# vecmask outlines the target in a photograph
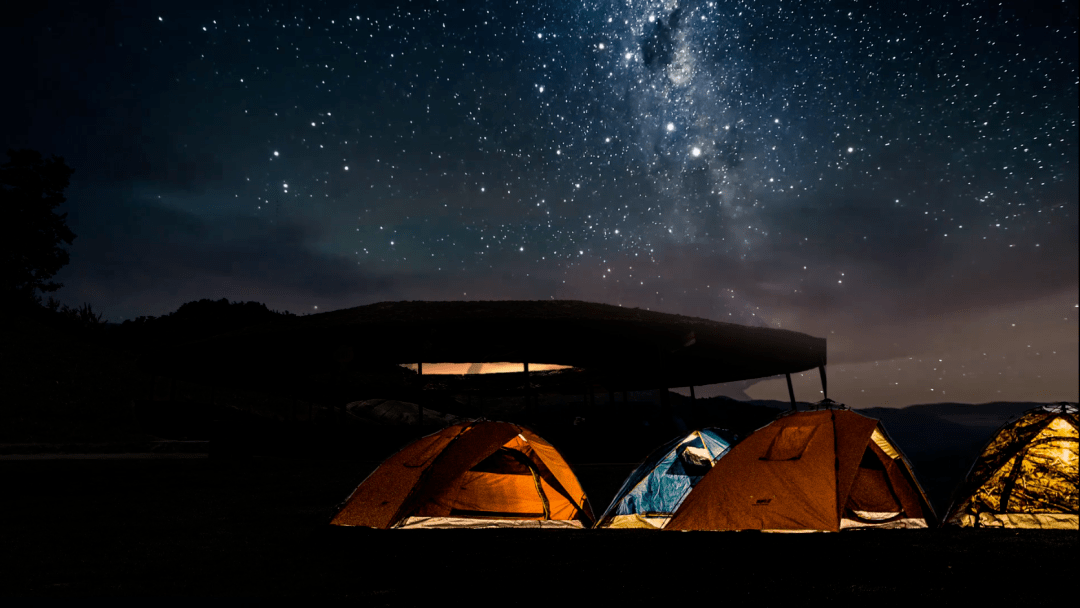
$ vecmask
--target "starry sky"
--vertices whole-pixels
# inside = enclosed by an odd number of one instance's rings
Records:
[[[799,331],[828,338],[830,397],[856,407],[938,402],[1078,400],[1078,77],[1076,1],[748,1],[688,0],[325,2],[24,2],[2,27],[1,145],[61,156],[75,169],[64,210],[76,235],[58,299],[73,305],[89,302],[111,321],[169,312],[199,298],[261,301],[276,310],[310,313],[390,300],[578,299]],[[787,399],[782,379],[698,391]],[[816,373],[794,378],[797,398],[820,399]]]

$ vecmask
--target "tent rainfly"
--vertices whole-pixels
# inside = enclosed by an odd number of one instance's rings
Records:
[[[1078,517],[1078,409],[1076,405],[1063,403],[1037,407],[1024,413],[998,430],[975,462],[964,483],[958,488],[954,502],[945,520],[946,524],[967,527],[1080,529]]]
[[[554,447],[532,432],[515,424],[486,421],[468,421],[451,426],[413,442],[385,461],[355,489],[330,524],[377,528],[534,527],[588,527],[593,521],[592,512],[581,486],[567,463]]]
[[[729,449],[736,439],[733,433],[720,429],[707,428],[673,439],[654,451],[633,471],[595,527],[660,529],[664,526],[694,486]]]
[[[825,409],[786,414],[735,445],[702,479],[684,501],[664,529],[671,530],[756,530],[782,532],[828,531],[862,527],[925,528],[932,524],[933,512],[909,465],[877,421],[846,409]]]

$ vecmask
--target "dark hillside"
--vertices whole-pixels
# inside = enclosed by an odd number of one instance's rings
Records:
[[[0,442],[52,442],[125,440],[145,437],[132,422],[132,400],[145,383],[145,376],[139,372],[134,355],[103,345],[98,336],[82,334],[61,323],[59,328],[37,318],[16,317],[6,330],[7,336],[0,343],[0,366],[5,394],[0,407]]]

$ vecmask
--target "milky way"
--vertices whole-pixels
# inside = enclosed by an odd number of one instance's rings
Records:
[[[972,369],[1000,356],[995,375],[1076,362],[1078,97],[1077,22],[1075,2],[855,2],[600,1],[582,2],[261,3],[248,5],[191,2],[147,8],[59,9],[15,17],[4,43],[9,56],[31,50],[33,61],[8,64],[9,80],[25,94],[2,99],[12,130],[3,143],[63,155],[76,170],[69,217],[78,237],[64,279],[67,298],[94,301],[116,316],[160,314],[198,296],[261,300],[276,308],[308,312],[396,299],[582,299],[804,331],[829,338],[830,360],[858,365],[884,361],[895,374],[923,360],[926,374],[939,379],[938,367]],[[1075,394],[1075,374],[1055,378]]]

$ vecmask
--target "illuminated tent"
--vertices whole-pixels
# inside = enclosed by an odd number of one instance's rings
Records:
[[[1061,403],[1033,408],[999,429],[975,462],[946,517],[946,524],[971,527],[1078,529],[1078,408],[1074,405]]]
[[[763,427],[730,449],[692,490],[664,529],[691,530],[835,531],[865,527],[928,528],[934,515],[908,464],[877,421],[843,408],[790,413]]]
[[[671,516],[696,484],[727,451],[734,442],[732,434],[719,429],[704,429],[674,439],[657,449],[644,460],[627,479],[598,523],[596,527],[627,528],[663,528]]]
[[[556,449],[531,431],[510,423],[473,421],[454,425],[413,442],[384,462],[355,489],[331,522],[335,525],[380,528],[448,527],[588,527],[593,519],[591,509],[576,476]]]

